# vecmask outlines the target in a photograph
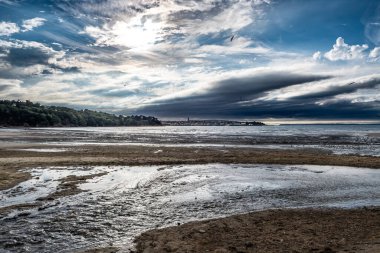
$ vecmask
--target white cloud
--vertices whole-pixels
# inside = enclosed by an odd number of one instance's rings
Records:
[[[18,33],[20,32],[20,27],[15,23],[2,21],[1,23],[0,21],[0,36],[9,36],[13,34]],[[39,18],[38,17],[32,19],[24,20],[22,24],[22,28],[21,32],[31,31],[35,28],[40,26],[43,25],[46,20],[47,19]]]
[[[376,61],[380,60],[380,47],[376,47],[372,50],[371,51],[369,55],[370,60],[372,61]]]
[[[320,61],[326,59],[333,62],[340,61],[347,61],[347,62],[351,61],[356,64],[358,60],[359,61],[370,63],[379,62],[380,60],[380,47],[376,47],[369,51],[369,47],[367,44],[359,45],[350,45],[346,43],[342,37],[338,37],[335,44],[331,50],[323,54],[322,52],[318,51],[314,53],[312,57],[314,61]]]
[[[232,42],[228,37],[223,45],[205,45],[201,46],[197,49],[195,49],[195,52],[203,53],[207,55],[213,54],[218,55],[222,55],[243,54],[259,54],[263,55],[268,54],[272,51],[270,49],[262,46],[255,46],[253,42],[248,38],[241,37],[237,37]]]
[[[238,1],[237,3],[226,9],[217,15],[209,19],[205,20],[196,20],[192,19],[188,21],[186,25],[187,27],[186,32],[196,34],[204,34],[217,33],[223,31],[231,30],[233,32],[239,31],[241,29],[253,23],[255,15],[253,15],[254,10],[251,6],[251,3],[248,1]]]
[[[0,3],[3,3],[9,5],[16,5],[16,2],[9,0],[0,0]]]
[[[22,25],[23,29],[24,27],[23,32],[28,31],[30,31],[37,27],[42,26],[46,21],[46,19],[37,17],[36,18],[25,20],[23,21]]]
[[[16,40],[9,41],[5,40],[0,40],[0,48],[6,49],[13,48],[37,48],[46,53],[50,55],[56,54],[58,52],[51,48],[39,42],[32,41]]]
[[[0,22],[0,36],[9,36],[20,31],[20,29],[17,24],[10,22]]]
[[[312,57],[315,61],[321,60],[322,58],[322,53],[319,51],[318,51],[314,53]]]
[[[339,39],[338,37],[335,44],[334,44],[332,49],[324,54],[324,57],[331,61],[348,60],[356,60],[365,59],[366,55],[365,51],[368,49],[368,45],[365,44],[361,45],[349,45],[345,43],[343,38],[339,36]]]

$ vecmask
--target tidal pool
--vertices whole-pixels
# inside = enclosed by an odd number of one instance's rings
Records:
[[[107,171],[107,174],[90,179],[78,186],[85,192],[51,201],[45,201],[42,208],[33,208],[21,211],[14,211],[2,216],[0,222],[0,252],[71,252],[88,248],[113,245],[121,248],[123,252],[128,252],[134,237],[145,230],[187,222],[193,220],[213,218],[234,214],[273,208],[328,207],[341,207],[380,206],[380,170],[333,166],[289,165],[252,165],[208,164],[202,165],[151,166],[137,166],[133,167],[123,166],[68,167],[36,168],[32,170],[32,178],[11,189],[1,192],[0,207],[33,202],[38,198],[47,195],[55,190],[61,179],[69,175],[89,175]]]

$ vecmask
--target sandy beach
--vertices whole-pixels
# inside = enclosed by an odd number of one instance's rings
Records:
[[[139,236],[136,240],[138,253],[159,252],[216,252],[220,253],[235,252],[322,252],[361,252],[374,253],[380,251],[380,211],[378,207],[371,209],[354,209],[350,210],[332,209],[309,209],[273,210],[256,212],[200,222],[193,222],[175,227],[149,231]]]
[[[171,166],[178,167],[180,175],[182,166],[217,164],[244,166],[279,165],[294,165],[303,173],[302,166],[320,165],[339,166],[376,169],[380,169],[380,157],[354,154],[335,154],[327,150],[306,148],[284,149],[232,146],[176,146],[112,144],[102,145],[89,144],[75,145],[44,143],[40,140],[25,143],[5,142],[0,145],[0,190],[5,191],[13,189],[21,183],[37,178],[32,172],[36,167],[41,171],[55,169],[59,171],[72,166],[90,171],[98,167],[111,168],[111,170],[101,170],[85,174],[68,174],[55,180],[57,186],[55,190],[33,201],[0,207],[0,214],[6,222],[23,217],[33,217],[33,212],[41,213],[64,205],[64,198],[70,198],[87,191],[83,189],[82,185],[112,176],[114,168],[120,168],[132,166],[156,166],[158,172],[165,171],[157,179],[170,185],[172,179],[163,177]],[[248,212],[230,216],[227,205],[224,212],[217,215],[224,217],[210,220],[206,214],[202,220],[183,224],[181,220],[167,220],[157,227],[166,227],[147,231],[136,237],[134,247],[125,248],[110,244],[103,246],[83,247],[78,245],[78,249],[64,252],[139,252],[269,252],[378,252],[380,243],[380,215],[378,207],[366,207],[342,209],[338,208],[290,208]],[[250,195],[229,195],[231,205],[240,201],[242,206],[251,199]],[[137,185],[136,192],[145,198],[156,185],[144,186],[147,192]],[[10,242],[6,239],[4,249],[17,253],[18,242]],[[62,217],[76,223],[78,218],[69,213],[74,211],[75,206],[72,203],[73,209]],[[93,202],[88,206],[94,209],[93,217],[98,217],[97,210],[99,203]],[[280,199],[285,199],[280,191],[270,195]],[[59,220],[54,226],[65,226],[66,220]],[[217,205],[224,206],[223,197],[213,208],[217,210]],[[89,232],[81,232],[85,239]],[[191,208],[199,208],[195,202]],[[300,195],[299,189],[292,194]],[[152,202],[158,195],[152,195]],[[111,208],[106,205],[98,208]],[[323,173],[317,170],[312,173]],[[146,231],[140,228],[135,231]]]

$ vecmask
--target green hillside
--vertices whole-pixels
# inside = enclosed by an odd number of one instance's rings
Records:
[[[24,126],[29,127],[74,126],[133,126],[156,125],[161,125],[161,123],[156,117],[137,115],[139,116],[127,116],[117,115],[89,110],[76,110],[69,108],[57,106],[45,106],[38,103],[33,103],[29,101],[0,100],[0,126]]]

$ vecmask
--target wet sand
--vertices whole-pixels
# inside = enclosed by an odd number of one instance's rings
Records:
[[[300,252],[379,252],[380,238],[380,210],[376,209],[321,210],[315,209],[299,210],[266,211],[234,216],[208,221],[195,222],[160,230],[152,230],[137,238],[138,252]],[[331,165],[361,167],[379,169],[380,165],[380,157],[352,155],[338,155],[313,149],[285,150],[248,148],[196,147],[157,147],[118,145],[97,146],[91,145],[74,146],[30,144],[0,146],[0,190],[8,189],[30,178],[28,168],[53,166],[138,165],[203,164],[213,163],[250,164],[298,164]],[[59,191],[48,196],[41,202],[79,193],[78,184],[99,175],[91,175],[91,177],[68,177],[60,181]],[[109,247],[90,250],[84,252],[114,252],[117,248]],[[9,211],[10,208],[27,209],[35,206],[31,204],[4,208],[2,211]],[[59,153],[55,149],[61,149]]]
[[[236,148],[204,147],[200,148],[188,147],[155,147],[119,145],[115,146],[59,146],[60,149],[67,150],[62,152],[55,152],[53,145],[19,144],[16,146],[0,146],[0,190],[8,189],[29,178],[29,173],[24,168],[51,166],[90,165],[148,165],[191,164],[224,163],[257,164],[296,164],[329,165],[373,168],[377,169],[380,168],[380,157],[349,155],[337,155],[317,150],[306,149],[292,150],[259,149],[255,148]],[[51,152],[35,152],[36,149],[44,150],[49,149],[54,150]]]
[[[254,252],[322,252],[326,253],[337,252],[380,252],[380,209],[376,208],[352,209],[348,210],[332,209],[271,210],[231,216],[226,218],[197,222],[192,222],[175,227],[153,230],[144,233],[136,239],[137,247],[137,253],[162,252],[213,252],[217,253]]]

